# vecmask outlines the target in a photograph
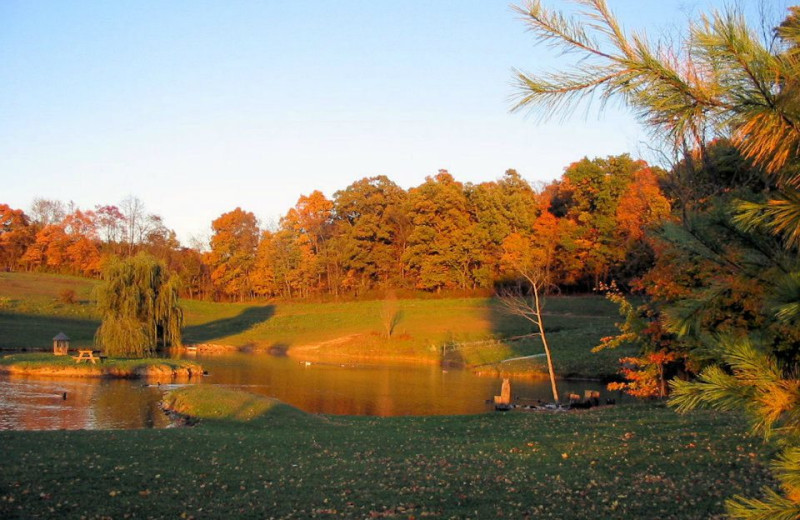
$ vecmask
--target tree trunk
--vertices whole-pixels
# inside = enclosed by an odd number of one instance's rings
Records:
[[[537,322],[539,330],[546,356],[551,387],[555,403],[559,403],[559,396],[553,364],[550,349],[547,341],[543,322],[541,314],[541,309],[537,284],[533,283],[533,287]]]

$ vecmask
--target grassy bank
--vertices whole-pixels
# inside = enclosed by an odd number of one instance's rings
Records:
[[[57,356],[46,353],[29,353],[0,356],[0,374],[58,377],[99,377],[122,378],[173,379],[186,379],[203,375],[203,369],[199,364],[185,360],[163,359],[154,358],[146,359],[104,358],[101,362],[94,364],[83,362],[79,364],[70,356]]]
[[[153,517],[184,518],[411,518],[433,517],[452,518],[709,518],[721,513],[724,498],[736,493],[752,493],[768,481],[760,440],[744,436],[739,416],[704,412],[682,417],[663,407],[646,405],[612,407],[580,413],[545,414],[513,413],[455,417],[387,418],[310,416],[286,406],[244,394],[217,396],[182,394],[180,406],[206,416],[196,427],[164,430],[45,432],[0,432],[4,458],[0,481],[0,518]]]
[[[530,373],[544,371],[543,358],[533,358],[521,362],[496,364],[505,359],[542,353],[539,337],[526,336],[533,332],[531,325],[523,320],[507,316],[496,300],[485,298],[413,299],[394,302],[364,301],[329,303],[306,303],[288,302],[239,304],[183,301],[186,320],[183,337],[187,343],[225,345],[244,350],[279,353],[310,361],[347,361],[437,363],[442,361],[455,366],[479,367],[485,373]],[[50,348],[52,337],[61,330],[71,337],[75,346],[89,346],[99,322],[90,298],[94,281],[53,275],[0,272],[0,348]],[[614,322],[620,319],[614,305],[598,296],[548,297],[545,320],[558,374],[564,377],[609,377],[618,371],[618,358],[631,354],[623,350],[589,353],[601,337],[615,333]],[[383,316],[394,306],[399,318],[391,336],[387,338]],[[58,296],[65,288],[76,292],[75,303],[64,303]]]
[[[224,304],[191,301],[185,304],[188,327],[184,330],[187,342],[232,345],[245,350],[281,352],[301,360],[318,361],[404,361],[438,363],[443,360],[454,366],[477,367],[488,373],[527,373],[544,371],[544,360],[540,358],[529,359],[523,364],[496,364],[505,359],[543,353],[540,338],[530,335],[533,331],[530,324],[518,318],[507,316],[496,300],[484,298],[430,300],[402,300],[396,303],[400,318],[391,338],[386,338],[382,315],[387,304],[382,301],[371,301],[317,304],[281,303],[268,305]],[[563,377],[609,377],[617,373],[619,358],[630,353],[624,349],[591,354],[590,350],[599,343],[601,337],[615,333],[614,322],[619,320],[616,307],[600,296],[549,297],[546,304],[546,323],[557,372]]]
[[[0,349],[45,349],[52,346],[52,338],[61,331],[67,333],[74,347],[87,347],[93,344],[94,334],[100,323],[91,297],[92,291],[97,282],[85,278],[37,273],[4,273],[0,274]],[[74,301],[64,301],[62,295],[63,291],[71,291],[74,295]]]

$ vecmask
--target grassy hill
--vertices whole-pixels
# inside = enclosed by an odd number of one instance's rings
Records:
[[[62,330],[72,339],[71,344],[75,346],[91,345],[99,322],[91,296],[93,289],[97,285],[96,281],[78,277],[33,273],[0,273],[0,349],[45,348],[52,346],[52,338]],[[74,302],[64,301],[63,295],[64,291],[74,292]]]
[[[276,351],[309,359],[324,360],[360,359],[438,362],[443,358],[451,365],[483,366],[485,370],[541,370],[542,359],[537,358],[509,364],[492,365],[505,359],[542,353],[538,337],[513,338],[530,334],[533,330],[528,322],[506,315],[496,300],[484,298],[446,299],[415,299],[392,302],[366,301],[331,303],[218,303],[187,300],[182,302],[185,313],[184,339],[188,343],[231,345],[247,350]],[[49,348],[53,336],[62,331],[71,337],[74,345],[90,345],[99,322],[91,297],[96,281],[68,276],[24,273],[0,273],[0,349]],[[617,359],[627,352],[617,351],[589,354],[601,337],[615,333],[614,322],[620,319],[614,305],[598,296],[550,297],[545,304],[546,324],[558,373],[575,376],[609,376],[617,371]],[[397,324],[391,337],[386,338],[384,318],[388,310],[397,311]],[[75,291],[75,302],[63,301],[62,294],[66,290]]]

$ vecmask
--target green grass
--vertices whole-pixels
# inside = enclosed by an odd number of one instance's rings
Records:
[[[534,332],[532,326],[523,320],[507,316],[495,300],[484,298],[414,299],[397,301],[401,317],[391,339],[385,339],[381,316],[386,304],[380,300],[331,303],[217,303],[197,301],[183,301],[185,316],[184,340],[188,343],[213,343],[259,350],[289,350],[311,359],[439,362],[444,345],[447,361],[454,365],[473,366],[494,364],[504,359],[542,353],[543,349],[538,338],[510,341],[509,338]],[[75,346],[90,346],[99,321],[89,297],[96,282],[85,279],[42,274],[2,273],[0,279],[0,348],[50,348],[52,337],[61,330],[71,337]],[[614,322],[621,320],[614,305],[598,296],[548,297],[545,307],[545,321],[558,375],[574,377],[611,377],[618,371],[618,358],[631,354],[630,350],[605,351],[597,354],[589,353],[601,337],[615,333]],[[542,359],[502,365],[505,371],[543,371]],[[61,303],[57,296],[65,287],[74,290],[80,299],[74,304]]]
[[[76,300],[84,303],[91,300],[91,293],[99,282],[95,280],[81,277],[62,275],[55,275],[43,273],[0,272],[0,295],[10,299],[32,303],[47,304],[58,298],[63,290],[71,290],[75,292]]]
[[[100,324],[91,295],[97,281],[84,278],[36,273],[0,273],[0,349],[39,348],[52,347],[52,338],[63,330],[71,339],[71,345],[83,347],[92,345],[95,331]],[[60,300],[61,292],[68,289],[75,292],[76,299],[75,303],[65,303]]]
[[[27,353],[0,356],[0,373],[7,372],[18,374],[76,377],[110,377],[127,378],[144,377],[147,372],[152,376],[161,375],[171,375],[175,370],[191,369],[198,372],[202,372],[202,368],[196,363],[184,360],[153,358],[136,359],[122,358],[103,358],[101,362],[94,364],[86,362],[77,363],[72,356],[56,356],[51,353]]]
[[[543,349],[538,337],[513,341],[506,339],[534,332],[530,324],[518,318],[507,316],[495,300],[482,298],[430,300],[401,300],[397,304],[403,315],[391,339],[383,338],[381,317],[383,301],[372,301],[318,304],[286,303],[271,305],[219,304],[204,302],[184,302],[188,326],[185,331],[185,340],[266,349],[273,347],[287,348],[305,352],[307,356],[377,359],[414,359],[439,362],[443,346],[447,347],[448,359],[457,365],[473,366],[491,364],[507,358],[542,353]],[[632,354],[628,349],[591,354],[590,350],[599,343],[600,337],[615,334],[614,322],[620,319],[615,306],[602,298],[594,296],[548,298],[545,319],[557,372],[566,376],[589,377],[610,377],[618,371],[618,358]],[[523,368],[539,371],[543,370],[542,362],[528,362]]]
[[[208,421],[229,421],[249,424],[259,427],[271,426],[277,423],[284,423],[290,418],[305,420],[310,423],[319,419],[277,400],[261,395],[223,388],[215,386],[196,385],[170,391],[164,399],[165,406],[170,410],[186,416]]]
[[[388,418],[311,416],[273,402],[264,403],[245,394],[213,396],[189,393],[175,399],[211,417],[193,428],[130,431],[0,432],[4,466],[0,476],[0,518],[152,517],[157,518],[420,518],[430,516],[446,518],[651,518],[700,519],[721,514],[725,498],[737,493],[750,495],[769,482],[760,441],[743,435],[739,416],[707,412],[681,416],[658,405],[617,406],[580,413],[542,414],[516,412],[454,417]]]

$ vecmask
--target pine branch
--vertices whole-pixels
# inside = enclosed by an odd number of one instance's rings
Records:
[[[761,203],[742,201],[737,206],[738,212],[733,221],[747,231],[759,229],[768,229],[773,235],[782,236],[788,248],[800,248],[800,191],[794,190],[785,190],[781,195],[770,200],[766,203]]]
[[[765,499],[761,500],[737,496],[725,502],[728,516],[733,519],[748,520],[797,520],[800,516],[800,504],[794,502],[782,496],[773,490],[768,488],[764,488]]]

